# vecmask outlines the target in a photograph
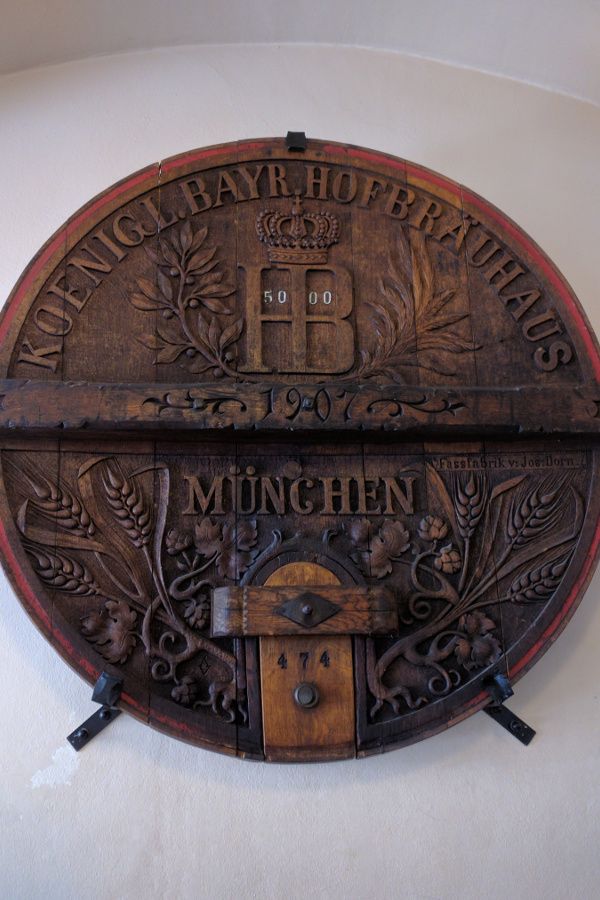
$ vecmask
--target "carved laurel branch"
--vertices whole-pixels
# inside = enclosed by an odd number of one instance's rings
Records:
[[[139,645],[151,661],[151,674],[156,681],[173,683],[172,698],[195,707],[209,705],[216,714],[234,721],[236,700],[241,717],[245,718],[244,698],[236,694],[236,658],[202,633],[209,624],[209,591],[214,579],[237,579],[254,561],[258,553],[256,524],[249,520],[235,526],[200,517],[192,533],[172,530],[164,537],[169,491],[169,472],[165,465],[149,465],[126,473],[114,457],[91,458],[78,470],[76,490],[62,482],[60,488],[27,464],[15,469],[18,488],[25,497],[17,513],[17,523],[36,574],[51,589],[79,596],[98,597],[98,606],[82,618],[81,631],[104,658],[114,664],[124,664]],[[162,551],[175,558],[178,574],[167,585],[162,560]],[[209,697],[200,697],[201,682]]]
[[[170,231],[169,238],[161,234],[155,247],[145,244],[145,252],[156,267],[156,282],[140,275],[137,280],[138,290],[127,297],[134,308],[147,312],[160,312],[164,321],[154,334],[143,334],[139,340],[143,345],[156,352],[156,363],[173,363],[183,355],[189,359],[188,370],[196,374],[209,372],[215,377],[236,376],[234,347],[243,330],[243,317],[238,317],[228,321],[235,311],[224,300],[235,293],[235,287],[224,283],[224,273],[217,255],[217,248],[204,247],[208,231],[206,225],[194,233],[190,221],[185,221],[181,226]]]
[[[450,306],[456,291],[448,289],[436,291],[435,276],[424,233],[418,232],[411,235],[409,250],[408,242],[401,240],[397,244],[395,258],[390,258],[388,272],[378,279],[378,301],[367,304],[371,311],[370,323],[365,333],[375,333],[375,339],[370,348],[360,351],[361,360],[353,374],[358,378],[378,377],[399,382],[404,381],[402,369],[415,366],[449,376],[456,374],[453,366],[441,366],[439,354],[458,354],[478,349],[477,345],[461,336],[455,327],[469,316],[468,312],[451,311]]]
[[[372,719],[386,703],[399,715],[401,698],[410,710],[448,693],[463,682],[465,673],[494,664],[503,653],[500,641],[494,634],[499,624],[485,610],[503,603],[523,604],[547,602],[556,591],[568,567],[583,519],[583,502],[567,477],[552,475],[544,479],[518,476],[491,487],[486,477],[473,472],[466,479],[454,478],[448,488],[433,467],[428,464],[428,477],[435,490],[442,515],[428,514],[422,519],[412,541],[402,522],[386,522],[375,534],[371,522],[352,524],[350,536],[355,548],[353,557],[369,578],[382,578],[397,564],[408,567],[411,591],[401,617],[409,631],[376,658],[373,642],[369,642],[367,657],[367,680],[375,701],[370,712]],[[415,682],[427,687],[415,695],[413,688]],[[454,668],[442,665],[453,658]]]

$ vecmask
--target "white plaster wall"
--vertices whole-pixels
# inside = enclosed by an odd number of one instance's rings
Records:
[[[482,713],[424,743],[377,758],[326,765],[281,767],[243,762],[188,747],[123,716],[79,756],[67,746],[63,737],[93,710],[89,687],[67,668],[34,629],[4,580],[0,602],[0,896],[8,898],[303,898],[443,898],[528,898],[592,900],[600,894],[600,579],[595,579],[567,632],[519,686],[511,706],[539,732],[526,750]],[[149,162],[192,147],[250,136],[283,135],[290,128],[313,136],[363,144],[411,158],[471,186],[521,223],[554,259],[575,288],[596,329],[600,333],[600,299],[597,288],[600,193],[600,113],[597,107],[512,81],[384,52],[305,46],[228,46],[152,51],[40,69],[0,78],[0,296],[5,297],[35,250],[68,215],[97,191]]]

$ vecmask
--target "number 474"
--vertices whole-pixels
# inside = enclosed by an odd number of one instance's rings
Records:
[[[311,655],[310,651],[304,651],[299,653],[299,657],[302,669],[306,671]],[[326,648],[321,654],[319,658],[319,662],[323,667],[328,668],[330,665],[330,657]],[[285,653],[281,653],[277,661],[278,666],[283,669],[287,669],[288,665],[288,660]]]

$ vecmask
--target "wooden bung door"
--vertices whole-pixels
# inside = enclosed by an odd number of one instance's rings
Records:
[[[291,135],[289,139],[250,140],[185,153],[127,177],[79,210],[38,252],[7,300],[0,324],[0,548],[7,573],[28,614],[60,654],[91,684],[105,671],[121,686],[119,707],[151,726],[207,749],[267,761],[331,760],[379,753],[435,734],[492,703],[494,685],[514,685],[558,636],[584,594],[600,547],[599,510],[600,357],[595,338],[571,289],[536,243],[496,208],[455,182],[405,160],[364,149]]]
[[[341,758],[355,756],[354,684],[352,654],[352,638],[348,635],[315,636],[296,634],[260,638],[260,665],[264,744],[266,759],[274,761]],[[309,616],[314,613],[319,587],[339,584],[338,577],[322,566],[307,561],[283,565],[267,578],[266,585],[271,587],[290,586],[302,588],[300,611]]]

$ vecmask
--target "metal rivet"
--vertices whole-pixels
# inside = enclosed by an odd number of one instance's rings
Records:
[[[302,608],[302,614],[307,617],[311,615],[313,611],[313,607],[309,604],[305,604]]]

